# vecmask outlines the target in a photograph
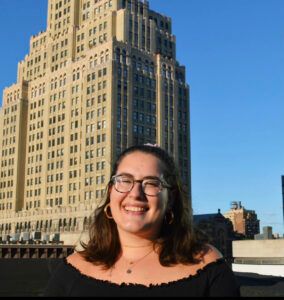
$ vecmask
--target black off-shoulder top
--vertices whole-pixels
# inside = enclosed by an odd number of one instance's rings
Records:
[[[194,275],[189,275],[188,277],[171,282],[146,286],[142,284],[137,284],[127,283],[118,284],[105,280],[96,279],[83,274],[73,266],[64,258],[55,269],[44,292],[44,297],[240,297],[240,289],[233,272],[223,258],[208,264]]]

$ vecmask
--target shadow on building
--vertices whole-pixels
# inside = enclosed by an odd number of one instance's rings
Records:
[[[221,214],[220,210],[216,213],[210,214],[194,215],[193,219],[195,227],[202,231],[208,238],[208,242],[217,248],[223,255],[228,262],[232,262],[232,240],[243,239],[243,236],[234,232],[232,222]]]

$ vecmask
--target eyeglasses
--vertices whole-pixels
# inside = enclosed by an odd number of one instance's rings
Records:
[[[142,187],[142,190],[145,195],[152,196],[157,196],[163,189],[164,188],[170,188],[170,186],[166,183],[160,179],[155,177],[148,177],[141,180],[136,180],[131,176],[121,174],[123,175],[116,175],[111,178],[112,183],[113,182],[115,190],[120,193],[127,193],[131,191],[133,189],[135,182],[141,183]]]

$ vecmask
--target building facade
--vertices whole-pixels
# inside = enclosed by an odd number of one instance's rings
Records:
[[[248,210],[244,208],[241,204],[241,202],[232,202],[230,211],[227,212],[223,214],[226,218],[230,219],[233,225],[234,231],[242,235],[246,238],[250,239],[254,239],[255,235],[260,233],[259,222],[257,215],[254,210]]]
[[[234,263],[232,264],[232,268],[234,272],[250,273],[254,273],[262,275],[273,276],[279,276],[284,277],[284,239],[262,239],[260,240],[251,240],[233,241],[233,249]]]
[[[130,145],[149,143],[157,144],[173,155],[188,193],[189,202],[191,202],[189,115],[189,87],[186,82],[185,67],[180,65],[176,59],[176,39],[172,32],[171,19],[151,10],[148,1],[136,0],[48,0],[47,30],[30,38],[30,51],[18,65],[17,82],[4,90],[0,120],[0,238],[15,233],[37,231],[52,233],[61,232],[79,232],[86,229],[92,212],[102,200],[114,160],[121,151]]]

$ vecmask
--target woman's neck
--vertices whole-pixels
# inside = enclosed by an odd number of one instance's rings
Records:
[[[144,253],[149,251],[154,248],[155,240],[150,239],[142,237],[132,234],[127,234],[123,233],[125,234],[120,234],[120,241],[122,250],[122,254],[124,257],[128,257],[128,256],[132,257],[139,256]]]
[[[146,244],[145,242],[145,245],[141,244],[142,245],[127,244],[121,244],[121,247],[124,248],[131,248],[129,249],[133,248],[137,248],[135,249],[140,248],[146,248],[153,247],[154,243],[153,245],[153,242],[149,242]]]

